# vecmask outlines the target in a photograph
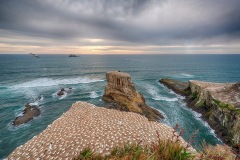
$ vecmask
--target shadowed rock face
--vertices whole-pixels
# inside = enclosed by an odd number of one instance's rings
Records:
[[[167,78],[162,78],[164,79],[160,79],[159,82],[163,84],[168,87],[168,88],[173,90],[175,92],[182,95],[187,95],[186,90],[188,87],[188,82],[184,82],[176,80],[169,79]]]
[[[105,86],[105,91],[102,99],[108,102],[115,103],[117,103],[114,108],[116,109],[133,112],[141,114],[148,118],[149,120],[156,121],[163,117],[160,113],[160,112],[155,109],[152,108],[145,104],[145,100],[143,96],[137,92],[134,85],[131,81],[131,78],[129,74],[121,72],[115,71],[111,71],[113,72],[108,72],[106,75],[107,83],[108,83],[106,87]]]
[[[36,116],[40,115],[40,111],[37,106],[31,106],[28,102],[25,106],[25,108],[23,112],[23,115],[16,117],[12,124],[13,125],[15,126],[26,123],[31,120],[34,118],[32,117],[38,117]]]

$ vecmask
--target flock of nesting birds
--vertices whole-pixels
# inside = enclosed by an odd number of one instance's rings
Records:
[[[9,160],[14,159],[14,160],[27,159],[37,159],[41,160],[46,159],[71,159],[79,154],[84,148],[90,148],[94,153],[109,154],[114,147],[126,144],[137,143],[141,142],[140,145],[151,145],[158,141],[157,131],[159,134],[159,138],[164,140],[173,138],[173,129],[162,123],[150,121],[145,117],[135,113],[129,112],[124,112],[112,109],[103,108],[84,102],[79,101],[73,104],[71,108],[59,118],[46,128],[43,132],[36,136],[23,145],[20,146],[13,151],[8,157]],[[187,145],[187,144],[180,136],[180,140],[183,145]]]

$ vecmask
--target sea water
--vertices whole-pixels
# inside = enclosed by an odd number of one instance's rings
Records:
[[[170,126],[174,126],[176,124],[185,129],[184,139],[188,140],[190,136],[194,131],[199,130],[193,146],[199,148],[203,140],[212,145],[221,143],[207,123],[200,119],[201,115],[186,107],[182,96],[176,94],[158,82],[162,78],[170,78],[187,81],[192,79],[215,82],[235,82],[240,80],[240,55],[83,55],[71,58],[66,55],[40,55],[39,59],[27,54],[25,55],[0,55],[0,159],[4,158],[12,152],[17,147],[25,143],[33,137],[41,132],[50,124],[68,110],[71,105],[77,101],[85,101],[101,107],[107,106],[105,102],[101,100],[106,84],[105,73],[114,70],[118,70],[129,73],[138,91],[144,95],[147,104],[161,111],[165,118],[162,122]],[[16,116],[21,115],[26,103],[32,103],[39,106],[42,114],[26,124],[15,127],[10,125]],[[56,94],[62,88],[68,88],[72,87],[72,92],[69,94],[60,98]]]

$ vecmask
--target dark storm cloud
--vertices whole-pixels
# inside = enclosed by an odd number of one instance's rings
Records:
[[[152,44],[156,45],[175,44],[180,44],[192,41],[202,43],[208,39],[214,39],[214,43],[225,41],[232,39],[240,40],[240,1],[238,0],[172,0],[91,0],[24,0],[2,0],[0,3],[0,26],[1,32],[10,32],[33,37],[42,37],[46,38],[73,42],[77,39],[91,38],[112,40],[113,41],[121,41],[140,44]]]

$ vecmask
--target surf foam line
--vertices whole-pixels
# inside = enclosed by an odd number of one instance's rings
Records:
[[[189,77],[190,78],[195,76],[190,74],[184,73],[182,73],[180,74],[186,77]]]
[[[180,100],[180,104],[181,104],[180,106],[185,110],[191,112],[189,113],[193,114],[195,119],[196,119],[200,122],[206,127],[208,128],[210,133],[215,137],[222,143],[222,140],[218,138],[213,129],[210,127],[208,123],[201,118],[202,114],[195,111],[190,108],[188,108],[186,103],[182,101],[186,98],[185,97],[178,94],[173,91],[172,90],[167,88],[167,87],[160,83],[157,83],[167,91],[172,94],[176,95]]]
[[[178,98],[171,98],[160,96],[156,96],[158,97],[154,97],[151,99],[162,101],[168,101],[169,102],[178,101]]]
[[[188,111],[195,116],[193,117],[200,122],[208,129],[210,134],[211,134],[215,137],[222,143],[223,143],[221,139],[219,139],[215,133],[215,130],[211,128],[209,124],[201,118],[202,116],[202,114],[195,111],[190,108],[188,108],[185,102],[181,102],[181,105],[180,105],[184,110]]]
[[[40,78],[36,79],[26,82],[18,84],[11,86],[12,89],[26,88],[43,87],[55,86],[59,85],[76,84],[84,84],[98,82],[104,81],[105,80],[95,78],[83,77],[77,77],[75,78],[68,78],[62,79],[44,78]]]
[[[181,100],[185,99],[185,97],[181,95],[176,93],[172,90],[168,88],[164,85],[159,82],[155,82],[166,91],[171,94],[176,96],[178,98],[176,99],[181,99]]]
[[[95,91],[91,91],[90,94],[90,98],[94,99],[95,98],[99,97],[101,95],[98,95]]]
[[[145,84],[144,87],[149,94],[151,95],[153,100],[166,101],[170,102],[177,101],[178,101],[178,97],[171,98],[163,96],[162,96],[158,93],[160,92],[157,87],[154,86],[149,84]]]

